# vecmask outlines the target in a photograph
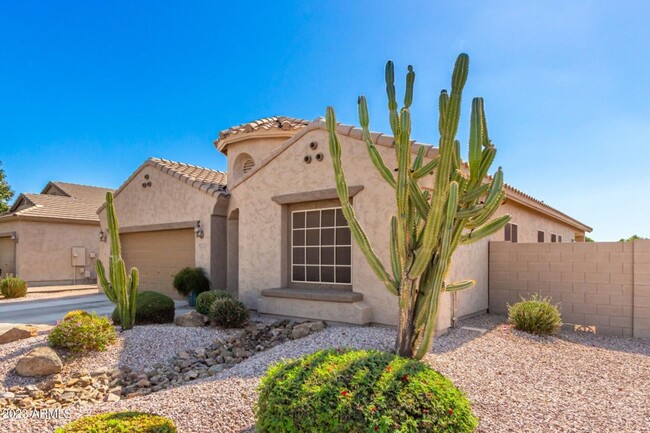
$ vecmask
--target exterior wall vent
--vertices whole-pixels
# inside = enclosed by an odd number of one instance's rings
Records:
[[[253,160],[254,159],[248,159],[244,162],[242,170],[243,174],[245,174],[249,172],[254,168],[255,164]]]

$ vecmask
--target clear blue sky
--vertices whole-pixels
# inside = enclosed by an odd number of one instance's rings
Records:
[[[437,143],[437,95],[448,83],[455,56],[463,51],[470,55],[470,74],[464,102],[463,141],[466,133],[470,97],[484,96],[490,132],[509,183],[594,227],[593,238],[612,241],[635,233],[650,236],[650,2],[554,1],[523,2],[513,1],[480,2],[394,1],[246,2],[119,2],[5,2],[0,10],[0,159],[16,192],[38,192],[50,179],[117,188],[146,157],[157,156],[224,170],[226,161],[211,145],[221,129],[261,117],[284,115],[311,119],[324,114],[326,105],[335,105],[341,122],[356,124],[356,96],[362,92],[369,97],[372,130],[388,131],[382,70],[386,59],[395,59],[401,77],[410,62],[417,72],[412,135],[421,142]]]

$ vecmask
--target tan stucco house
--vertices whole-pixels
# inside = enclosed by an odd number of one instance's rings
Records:
[[[363,324],[368,323],[395,324],[397,319],[397,301],[377,279],[353,241],[339,208],[324,119],[310,121],[285,117],[270,117],[223,130],[214,144],[228,159],[227,175],[198,167],[154,159],[145,162],[117,193],[116,207],[124,235],[127,264],[173,262],[177,265],[194,263],[208,269],[215,287],[225,288],[235,294],[252,309],[264,313]],[[380,257],[389,262],[389,220],[394,211],[394,193],[381,178],[370,161],[360,129],[347,125],[338,125],[343,151],[342,157],[354,209]],[[507,200],[499,212],[512,214],[512,221],[503,232],[493,235],[492,239],[516,242],[581,242],[590,227],[514,188],[506,186]],[[480,242],[457,250],[450,279],[474,278],[477,287],[457,294],[457,300],[447,293],[443,295],[437,327],[441,333],[451,325],[453,319],[485,311],[488,307],[488,238]],[[392,137],[375,132],[373,139],[387,164],[396,164]],[[149,236],[159,239],[155,252],[139,253]],[[157,274],[168,282],[148,287],[166,291],[172,277],[168,272]],[[421,146],[427,146],[427,158],[435,157],[437,148],[413,142],[413,153]],[[175,245],[182,245],[187,254],[182,261]],[[203,238],[194,236],[197,223],[201,227]],[[137,260],[128,257],[134,254],[144,254]],[[143,282],[156,281],[144,274]],[[172,236],[184,238],[171,243]],[[108,254],[104,245],[102,255]]]
[[[228,194],[226,190],[227,177],[225,173],[196,166],[157,158],[149,158],[116,190],[114,201],[120,227],[122,254],[127,266],[140,269],[140,290],[155,290],[176,298],[180,298],[172,286],[173,275],[184,267],[202,267],[208,272],[215,287],[226,287],[226,249],[225,226]],[[105,241],[100,243],[100,256],[106,264],[110,253],[110,243]],[[105,205],[98,210],[103,232],[107,231]]]
[[[377,279],[353,241],[339,211],[332,166],[328,151],[328,140],[324,119],[308,121],[283,117],[275,117],[245,124],[223,131],[215,142],[216,148],[227,156],[229,177],[228,238],[228,285],[250,307],[264,313],[319,318],[346,322],[396,324],[398,302]],[[377,253],[389,264],[389,220],[395,212],[394,194],[372,165],[359,129],[349,125],[338,125],[338,131],[342,141],[342,158],[355,211],[369,236]],[[507,187],[507,201],[500,211],[513,214],[512,224],[502,233],[493,235],[494,239],[536,243],[542,231],[545,241],[581,241],[589,227],[538,200],[511,187]],[[455,304],[450,294],[444,294],[437,328],[442,331],[450,325],[453,316],[460,317],[484,311],[488,305],[488,239],[476,244],[460,248],[455,255],[450,279],[473,278],[478,282],[475,288],[458,293]],[[377,133],[372,136],[387,164],[396,166],[392,137]],[[438,150],[428,145],[427,158],[433,157]],[[423,144],[413,143],[414,153]]]
[[[15,274],[26,280],[30,286],[63,285],[78,283],[93,283],[96,279],[94,263],[98,254],[100,222],[96,212],[99,206],[104,202],[106,193],[110,189],[60,182],[49,182],[40,194],[22,193],[16,200],[8,212],[0,215],[0,275]]]

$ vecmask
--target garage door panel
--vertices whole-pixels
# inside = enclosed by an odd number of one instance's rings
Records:
[[[15,275],[15,241],[8,237],[2,237],[0,240],[0,274],[3,276],[10,273]]]
[[[140,275],[140,291],[149,290],[160,292],[177,299],[181,298],[173,288],[172,281],[174,275],[182,268],[195,266],[195,237],[192,229],[131,233],[121,235],[123,257],[128,268],[133,267],[138,268]]]

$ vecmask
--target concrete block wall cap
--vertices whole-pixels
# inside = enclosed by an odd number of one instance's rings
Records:
[[[377,144],[378,142],[379,137],[380,137],[385,134],[383,134],[383,133],[371,132],[371,138],[373,142],[373,143]]]
[[[341,124],[337,126],[337,132],[344,135],[349,135],[352,129],[354,129],[354,126]]]

